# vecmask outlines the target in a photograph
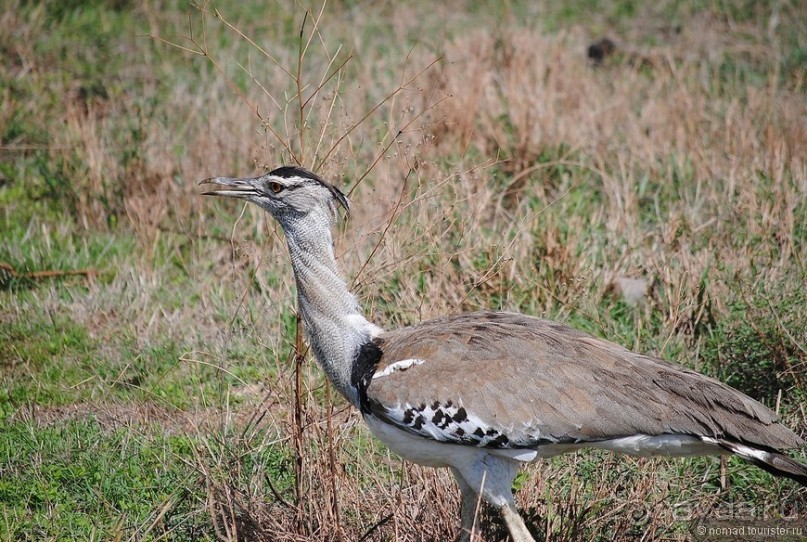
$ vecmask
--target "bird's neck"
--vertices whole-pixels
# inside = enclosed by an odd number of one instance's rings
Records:
[[[358,406],[358,394],[351,382],[353,364],[362,345],[382,331],[363,316],[357,299],[350,293],[344,280],[340,275],[334,254],[331,234],[329,225],[323,228],[310,229],[297,235],[287,233],[287,240],[297,287],[299,307],[305,326],[309,343],[317,360],[336,389],[353,404]]]

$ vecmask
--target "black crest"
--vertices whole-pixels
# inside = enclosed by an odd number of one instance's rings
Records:
[[[322,185],[330,191],[334,198],[344,209],[349,217],[350,211],[350,205],[348,200],[344,193],[318,175],[310,171],[298,166],[283,166],[268,172],[271,175],[283,178],[299,177],[309,179]]]

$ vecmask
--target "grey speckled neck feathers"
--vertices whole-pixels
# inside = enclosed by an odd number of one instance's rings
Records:
[[[355,406],[359,406],[358,394],[351,381],[353,365],[361,347],[381,330],[366,320],[355,297],[349,291],[339,273],[334,255],[329,221],[313,223],[305,221],[306,228],[293,227],[285,231],[296,282],[300,312],[303,318],[308,339],[316,358],[337,390]]]

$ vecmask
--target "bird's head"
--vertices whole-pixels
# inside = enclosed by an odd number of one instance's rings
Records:
[[[238,178],[222,177],[214,177],[200,181],[203,188],[203,195],[219,196],[243,199],[256,204],[268,211],[284,227],[312,214],[325,217],[332,222],[338,215],[339,205],[349,214],[349,201],[341,191],[312,172],[296,166],[284,166],[257,177]]]

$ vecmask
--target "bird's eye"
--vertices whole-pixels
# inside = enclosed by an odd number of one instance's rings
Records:
[[[275,194],[277,194],[281,192],[284,188],[280,183],[276,182],[270,182],[268,185],[269,189]]]

